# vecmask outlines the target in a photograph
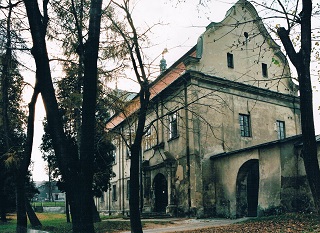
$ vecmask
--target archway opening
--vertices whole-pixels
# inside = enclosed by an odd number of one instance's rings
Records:
[[[168,204],[168,194],[167,181],[164,175],[160,173],[156,175],[153,182],[155,198],[155,204],[154,208],[156,212],[165,212]]]
[[[253,159],[244,163],[240,168],[237,176],[236,187],[237,191],[236,195],[237,201],[237,217],[245,217],[243,216],[253,217],[257,216],[258,199],[259,189],[259,160]]]

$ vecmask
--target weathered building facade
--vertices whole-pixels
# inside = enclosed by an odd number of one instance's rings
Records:
[[[299,157],[299,148],[294,144],[299,142],[300,126],[300,106],[296,86],[292,81],[287,60],[266,30],[253,6],[245,0],[240,0],[228,11],[224,20],[218,23],[211,23],[199,38],[197,44],[169,68],[163,71],[151,86],[151,103],[147,117],[146,128],[142,150],[140,168],[140,202],[142,212],[164,212],[174,215],[222,216],[231,217],[262,214],[267,211],[281,207],[293,208],[294,198],[290,199],[290,205],[283,200],[284,196],[293,194],[290,190],[298,188],[286,182],[290,187],[285,187],[283,180],[289,180],[296,175],[305,177]],[[122,133],[122,137],[113,137],[116,148],[113,170],[116,176],[111,180],[111,188],[102,198],[96,201],[99,210],[111,213],[129,213],[130,155],[128,146],[136,124],[135,112],[138,112],[139,100],[137,96],[127,106],[124,112],[114,115],[108,122],[106,127],[108,131]]]

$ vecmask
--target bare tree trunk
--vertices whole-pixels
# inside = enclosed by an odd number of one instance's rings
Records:
[[[16,233],[26,233],[27,231],[27,217],[26,213],[25,194],[25,176],[21,175],[17,175],[16,180],[16,204],[17,218]]]
[[[66,219],[68,223],[72,222],[70,220],[70,215],[69,204],[69,200],[67,192],[65,195],[65,199],[66,211]]]
[[[140,109],[138,121],[138,125],[135,137],[134,142],[131,148],[131,154],[130,177],[130,197],[129,201],[130,213],[131,233],[143,233],[142,228],[140,212],[139,207],[139,200],[140,190],[139,188],[141,184],[139,184],[140,158],[141,154],[141,145],[143,137],[147,111],[149,103],[150,95],[148,84],[147,82],[141,85],[140,98]]]
[[[0,178],[1,179],[0,184],[0,220],[3,222],[7,222],[6,211],[6,196],[4,190],[4,185],[3,178]],[[0,161],[1,164],[3,162],[1,161]]]
[[[30,200],[26,200],[26,207],[27,215],[31,225],[33,226],[31,227],[41,227],[42,225],[34,211],[29,201]]]
[[[11,22],[12,6],[10,6],[7,17],[6,28],[6,52],[1,60],[2,65],[1,76],[1,104],[2,102],[1,111],[2,109],[1,116],[3,132],[4,145],[5,145],[4,151],[6,152],[10,149],[9,134],[9,125],[8,108],[9,102],[8,97],[8,93],[9,83],[8,85],[10,74],[10,64],[12,59],[11,40]],[[6,178],[4,173],[5,173],[4,161],[2,158],[0,162],[1,164],[1,171],[0,191],[0,201],[1,221],[5,222],[7,221],[6,214],[6,204],[4,187]]]
[[[131,149],[131,154],[130,175],[130,195],[129,202],[130,214],[131,232],[134,233],[143,233],[142,229],[141,218],[139,208],[139,185],[140,187],[139,180],[139,160],[141,144],[139,145],[133,145]]]
[[[25,145],[24,152],[21,159],[18,169],[19,172],[16,176],[16,195],[17,217],[17,225],[16,232],[19,233],[26,232],[27,228],[26,201],[25,192],[25,188],[26,180],[28,169],[31,159],[32,148],[33,144],[34,128],[35,106],[39,92],[37,83],[36,83],[32,97],[32,98],[29,104],[29,113],[27,125],[27,133]]]
[[[92,201],[93,196],[92,192],[93,172],[94,145],[95,127],[96,95],[97,97],[97,81],[98,77],[97,68],[97,64],[100,32],[101,14],[102,0],[91,0],[90,15],[88,39],[85,48],[84,71],[83,97],[82,114],[82,128],[81,133],[80,156],[80,169],[79,174],[81,182],[78,186],[78,192],[74,193],[74,195],[79,197],[72,201],[76,201],[75,205],[79,210],[83,224],[79,223],[81,227],[77,224],[73,225],[73,232],[79,232],[87,233],[94,232],[92,212]]]
[[[320,212],[320,184],[319,180],[320,174],[319,165],[317,155],[317,147],[315,137],[313,110],[312,89],[310,71],[311,47],[311,24],[312,2],[311,0],[302,0],[302,12],[300,13],[301,19],[301,49],[297,54],[289,37],[289,31],[282,27],[278,29],[278,34],[291,61],[297,70],[299,82],[300,98],[301,118],[303,145],[303,158],[308,181],[313,197],[315,206],[318,213]]]

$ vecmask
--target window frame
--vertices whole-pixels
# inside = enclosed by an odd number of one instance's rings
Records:
[[[284,139],[286,138],[285,127],[285,121],[276,120],[278,121],[276,121],[277,127],[277,136],[279,140]]]
[[[152,141],[152,131],[151,126],[146,132],[144,136],[145,144],[145,150],[147,150],[151,149],[153,145],[151,144],[153,144]]]
[[[114,184],[112,186],[112,201],[117,201],[117,186],[118,185]]]
[[[169,135],[168,133],[169,140],[171,140],[177,138],[179,136],[178,127],[178,112],[173,112],[175,113],[172,113],[168,115],[169,125]]]
[[[117,152],[115,147],[114,151],[113,149],[111,153],[112,153],[112,156],[114,160],[113,161],[113,165],[117,164]]]
[[[104,192],[102,192],[102,194],[100,198],[100,202],[102,203],[105,202]]]
[[[232,68],[233,70],[234,66],[234,58],[233,54],[228,52],[227,55],[227,64],[228,68]]]
[[[266,63],[262,63],[262,67],[261,65],[262,69],[262,76],[264,77],[268,77],[268,67]]]
[[[251,128],[251,124],[250,115],[248,114],[239,114],[239,118],[240,132],[240,136],[243,137],[252,137]]]

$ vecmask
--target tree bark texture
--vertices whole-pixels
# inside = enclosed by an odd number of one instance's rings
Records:
[[[27,132],[25,145],[24,152],[18,156],[22,156],[22,157],[18,166],[18,172],[16,175],[16,191],[17,223],[17,227],[16,229],[17,233],[25,232],[27,228],[27,217],[26,213],[27,209],[26,207],[27,203],[26,204],[25,189],[26,179],[29,165],[31,160],[32,149],[33,143],[34,129],[35,107],[37,99],[39,92],[37,83],[36,83],[33,94],[31,100],[29,104],[29,113],[27,125]],[[34,220],[33,218],[29,221]]]
[[[289,31],[282,27],[278,29],[278,34],[291,61],[297,70],[298,76],[300,95],[301,123],[302,127],[303,149],[302,154],[307,177],[314,201],[317,212],[319,213],[320,209],[320,173],[317,155],[317,147],[315,137],[313,110],[313,105],[312,88],[310,70],[311,48],[311,24],[312,2],[311,0],[302,0],[302,10],[300,14],[301,20],[301,47],[299,52],[296,52],[290,39],[289,35]]]
[[[82,111],[82,125],[81,132],[80,155],[80,170],[78,172],[81,183],[78,183],[79,192],[73,194],[77,196],[75,206],[80,207],[77,212],[81,215],[78,224],[73,224],[73,232],[80,232],[87,233],[94,232],[93,219],[92,204],[93,196],[92,192],[93,172],[94,147],[95,129],[95,115],[96,107],[97,85],[98,76],[97,69],[97,64],[99,45],[101,16],[102,0],[91,0],[88,39],[85,46],[84,69],[83,98]],[[72,214],[75,214],[72,209]]]
[[[8,152],[10,148],[9,123],[8,110],[9,106],[8,93],[9,86],[10,70],[10,64],[12,59],[11,40],[11,22],[12,6],[10,6],[7,17],[6,28],[6,51],[3,57],[1,57],[2,70],[1,71],[1,104],[2,102],[1,110],[2,110],[1,114],[3,134],[3,138],[5,142],[5,147],[3,151]],[[6,217],[5,188],[5,178],[6,180],[5,173],[4,161],[2,158],[0,161],[0,167],[1,171],[0,178],[0,207],[1,221],[6,223],[7,219]]]
[[[16,233],[26,233],[27,231],[27,217],[26,213],[25,194],[25,185],[26,179],[25,181],[25,176],[21,175],[17,175],[16,180],[16,204],[17,218]]]
[[[42,225],[34,211],[29,201],[30,200],[26,200],[26,207],[27,215],[31,225],[33,226],[31,227],[41,227]]]
[[[2,182],[3,178],[0,178],[1,179],[0,182],[0,221],[3,222],[7,222],[6,211],[6,196],[4,190],[4,182]],[[1,169],[1,165],[0,165],[0,169]],[[2,162],[1,160],[0,164],[1,163]]]
[[[147,84],[141,86],[140,97],[140,107],[138,119],[138,124],[135,137],[134,142],[131,148],[131,154],[130,177],[130,196],[129,201],[130,213],[131,233],[143,233],[142,228],[139,204],[140,189],[139,188],[141,184],[139,182],[139,173],[141,172],[140,167],[141,145],[143,137],[147,111],[149,103],[150,97],[149,86]]]

